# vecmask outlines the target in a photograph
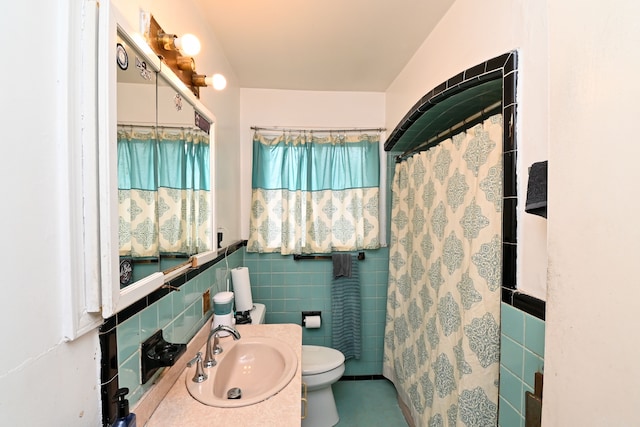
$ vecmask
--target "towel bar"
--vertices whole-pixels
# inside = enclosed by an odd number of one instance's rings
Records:
[[[332,259],[331,255],[306,255],[295,254],[293,255],[293,259],[294,261],[303,260],[330,260]],[[359,252],[357,258],[359,260],[364,260],[365,258],[365,252]]]

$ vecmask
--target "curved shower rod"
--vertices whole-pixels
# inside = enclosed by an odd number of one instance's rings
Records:
[[[455,132],[464,130],[468,126],[476,123],[484,117],[502,106],[502,101],[497,102],[466,118],[415,147],[414,147],[395,157],[395,162],[399,163],[417,153],[428,149],[454,134]]]

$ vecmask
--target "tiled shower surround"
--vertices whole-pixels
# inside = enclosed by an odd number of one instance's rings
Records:
[[[536,372],[543,372],[544,360],[544,350],[545,322],[537,317],[505,303],[501,303],[501,353],[500,376],[499,427],[525,427],[525,391],[534,392],[534,376]]]

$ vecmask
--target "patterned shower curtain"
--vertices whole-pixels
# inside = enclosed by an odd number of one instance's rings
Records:
[[[482,123],[396,165],[392,191],[391,233],[387,311],[385,335],[383,374],[394,383],[401,399],[408,407],[417,426],[466,426],[485,427],[497,425],[499,363],[502,203],[502,115],[494,115]]]
[[[131,256],[135,258],[155,258],[162,254],[192,254],[212,249],[212,234],[210,220],[210,155],[209,135],[198,129],[119,126],[118,131],[118,175],[120,256]]]
[[[325,253],[379,248],[379,135],[345,134],[325,136],[318,136],[307,133],[294,135],[288,133],[272,138],[256,132],[253,141],[252,195],[250,221],[250,234],[247,246],[249,252],[278,252],[282,254]]]

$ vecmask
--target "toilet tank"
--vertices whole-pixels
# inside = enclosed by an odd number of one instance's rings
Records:
[[[254,308],[253,308],[250,313],[251,319],[251,324],[264,324],[265,322],[266,306],[263,304],[259,303],[255,303],[253,304]]]

